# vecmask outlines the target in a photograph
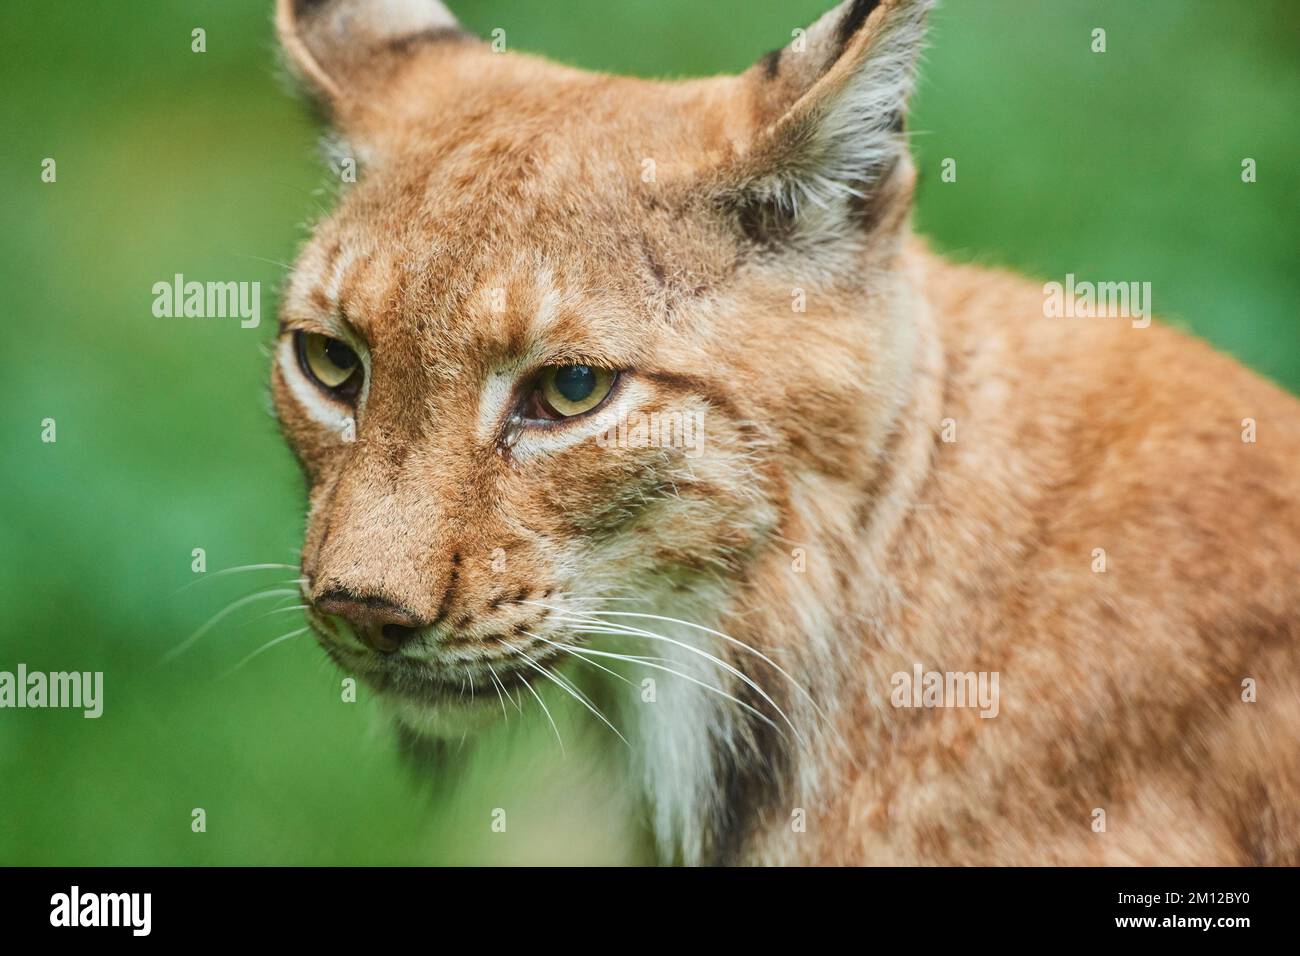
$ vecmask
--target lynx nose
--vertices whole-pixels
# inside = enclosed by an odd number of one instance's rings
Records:
[[[377,595],[363,595],[340,589],[331,589],[312,602],[320,612],[344,618],[363,642],[373,650],[386,654],[394,653],[418,634],[422,623],[415,613],[388,599]]]

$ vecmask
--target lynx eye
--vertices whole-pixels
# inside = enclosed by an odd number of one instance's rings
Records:
[[[328,392],[347,399],[354,398],[360,388],[363,372],[362,364],[358,355],[349,346],[338,340],[319,334],[301,331],[296,333],[299,360],[304,373]]]
[[[559,365],[543,368],[530,408],[530,417],[555,420],[577,416],[591,411],[600,405],[609,394],[617,377],[614,371],[586,365]]]

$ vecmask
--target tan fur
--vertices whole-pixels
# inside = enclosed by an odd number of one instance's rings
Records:
[[[600,647],[563,618],[590,608],[634,608],[694,621],[667,634],[715,655],[771,695],[710,664],[709,680],[773,720],[776,730],[716,697],[700,696],[710,778],[682,791],[685,819],[664,810],[665,856],[691,862],[1044,864],[1300,864],[1300,473],[1300,402],[1198,342],[1159,325],[1136,330],[1126,320],[1045,318],[1042,288],[1017,277],[943,262],[908,234],[913,169],[887,121],[861,146],[881,159],[852,172],[857,143],[829,127],[862,76],[906,90],[906,70],[881,57],[913,53],[923,2],[845,3],[810,31],[810,49],[763,62],[742,76],[666,84],[580,73],[449,33],[441,5],[424,4],[433,33],[403,44],[376,1],[357,17],[318,22],[284,1],[278,21],[292,61],[323,98],[364,172],[304,249],[282,307],[282,324],[362,343],[371,368],[352,443],[309,414],[276,364],[278,412],[310,478],[310,516],[302,563],[322,642],[338,662],[403,700],[402,720],[429,734],[497,702],[485,673],[511,684],[534,677],[519,654],[571,674],[580,663],[553,645]],[[705,454],[689,461],[676,449],[614,449],[534,435],[508,443],[505,395],[537,365],[566,361],[620,369],[639,410],[703,410]],[[1000,673],[1001,713],[891,707],[890,676],[918,664],[933,669]],[[369,612],[330,592],[385,599],[427,630],[418,655],[383,661],[348,634],[340,619]],[[454,686],[477,674],[480,693],[468,704],[427,690],[427,675]],[[821,169],[851,174],[850,192],[815,193]],[[349,45],[333,23],[352,24],[366,43]],[[1242,419],[1257,420],[1259,442],[1242,442]],[[1257,681],[1258,702],[1241,700],[1242,679]],[[1106,549],[1108,570],[1093,572],[1093,549]],[[836,31],[870,10],[842,44]]]

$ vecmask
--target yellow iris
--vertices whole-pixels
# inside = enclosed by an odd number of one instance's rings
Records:
[[[300,332],[299,337],[299,348],[303,366],[314,379],[327,389],[335,390],[345,385],[358,371],[361,365],[359,357],[350,347],[338,340],[314,333]]]
[[[615,373],[611,370],[582,365],[560,365],[544,368],[539,383],[540,395],[546,406],[559,417],[571,417],[585,413],[597,407],[609,393],[614,383]]]

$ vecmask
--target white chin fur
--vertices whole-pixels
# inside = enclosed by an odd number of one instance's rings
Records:
[[[381,699],[384,706],[400,724],[421,736],[433,739],[459,739],[468,734],[476,734],[493,726],[501,717],[499,702],[495,697],[444,703],[425,703],[402,698],[385,698]]]

